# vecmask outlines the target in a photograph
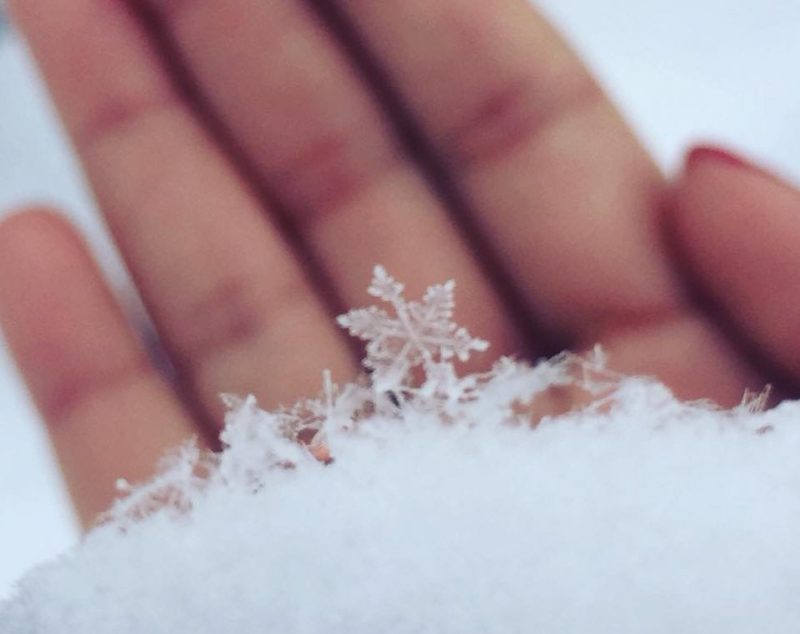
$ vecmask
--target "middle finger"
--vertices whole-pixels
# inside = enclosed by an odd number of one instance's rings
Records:
[[[353,305],[363,302],[366,283],[373,265],[379,262],[408,284],[411,293],[418,293],[433,282],[455,277],[459,282],[459,319],[502,352],[520,351],[522,338],[485,272],[426,179],[402,149],[371,93],[319,18],[304,3],[293,0],[246,0],[181,2],[176,0],[148,0],[175,39],[193,76],[267,187],[279,199],[308,246],[315,251],[344,302]]]

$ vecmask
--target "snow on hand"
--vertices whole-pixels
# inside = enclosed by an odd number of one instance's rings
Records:
[[[616,377],[602,370],[602,358],[567,355],[533,366],[502,358],[487,373],[458,376],[453,363],[487,347],[452,322],[453,282],[430,288],[420,303],[404,300],[401,285],[378,267],[369,292],[389,307],[353,310],[338,322],[367,343],[366,374],[352,384],[336,387],[326,374],[322,395],[272,413],[259,409],[253,398],[225,397],[230,407],[220,455],[205,455],[191,443],[173,453],[161,474],[142,487],[128,487],[107,518],[72,553],[26,576],[0,610],[1,634],[98,633],[382,634],[641,633],[797,633],[800,623],[800,405],[788,402],[766,413],[750,403],[731,411],[676,401],[665,387],[649,379]],[[542,417],[549,391],[560,388],[585,393],[589,404],[565,414]]]

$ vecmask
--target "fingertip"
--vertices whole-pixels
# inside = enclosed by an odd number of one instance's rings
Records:
[[[766,183],[776,186],[793,188],[790,183],[773,169],[762,164],[755,159],[740,152],[717,145],[704,143],[695,145],[689,148],[684,156],[682,179],[694,180],[700,178],[723,174],[729,176],[738,175],[739,178],[753,178],[762,180]]]
[[[683,171],[673,182],[670,204],[665,217],[666,238],[688,281],[701,298],[710,302],[739,338],[753,340],[755,352],[763,351],[796,376],[800,376],[800,341],[794,324],[800,321],[800,252],[797,248],[800,238],[800,191],[771,171],[737,153],[715,146],[699,145],[687,152]]]
[[[29,221],[36,222],[46,219],[57,218],[61,216],[60,212],[56,209],[43,204],[34,204],[13,208],[5,212],[0,220],[0,230],[4,231],[8,228],[16,229],[19,226],[27,226]]]
[[[31,250],[43,242],[64,241],[65,238],[74,242],[77,237],[77,232],[63,214],[54,208],[44,205],[32,205],[10,210],[0,218],[0,256],[13,252]]]
[[[694,145],[686,152],[682,172],[675,178],[670,191],[669,202],[665,207],[667,214],[665,223],[670,231],[677,231],[679,240],[692,242],[698,235],[700,244],[739,227],[744,228],[749,226],[757,232],[792,219],[797,205],[800,192],[770,169],[764,167],[737,152],[710,144]]]
[[[686,173],[694,173],[697,169],[705,166],[714,165],[742,169],[746,169],[752,166],[750,162],[737,154],[731,151],[715,145],[705,144],[693,146],[687,151],[684,162]]]
[[[134,356],[132,343],[119,312],[85,243],[78,232],[63,215],[46,206],[35,206],[11,213],[0,221],[0,322],[7,342],[40,408],[46,417],[56,418],[51,413],[65,409],[58,405],[74,384],[100,367],[116,367]]]
[[[33,287],[54,288],[53,278],[69,279],[76,268],[81,269],[87,265],[91,266],[91,257],[83,239],[75,228],[63,214],[53,208],[41,205],[26,207],[11,212],[0,219],[0,312],[5,321],[8,316],[5,304],[16,302],[18,297],[23,294],[29,296]]]

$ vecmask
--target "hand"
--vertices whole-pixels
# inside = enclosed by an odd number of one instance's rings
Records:
[[[175,367],[174,383],[157,371],[119,310],[76,233],[53,213],[32,210],[12,217],[0,227],[0,316],[11,347],[48,426],[80,517],[87,525],[113,498],[115,478],[142,479],[164,449],[221,423],[220,392],[254,393],[267,407],[318,391],[322,368],[345,380],[357,370],[357,358],[331,317],[345,306],[362,305],[373,265],[379,262],[417,294],[431,282],[458,280],[459,321],[493,344],[493,352],[532,356],[602,343],[616,370],[657,375],[684,397],[710,397],[728,405],[779,376],[756,363],[739,334],[759,344],[767,360],[795,378],[800,370],[796,284],[799,195],[753,169],[735,165],[710,151],[695,152],[666,209],[676,259],[660,230],[667,187],[655,167],[581,63],[525,0],[233,1],[125,0],[11,0],[10,5],[32,47],[109,225]]]

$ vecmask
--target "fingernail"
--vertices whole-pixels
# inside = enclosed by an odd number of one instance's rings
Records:
[[[688,154],[686,158],[686,170],[690,171],[703,164],[710,163],[720,164],[748,171],[752,173],[769,179],[777,183],[785,184],[783,180],[773,173],[730,151],[716,146],[708,145],[701,145],[693,148]]]
[[[752,168],[749,162],[729,151],[715,146],[706,146],[704,145],[695,147],[690,151],[686,159],[686,163],[689,168],[694,167],[698,164],[710,161],[721,163],[740,168]]]

